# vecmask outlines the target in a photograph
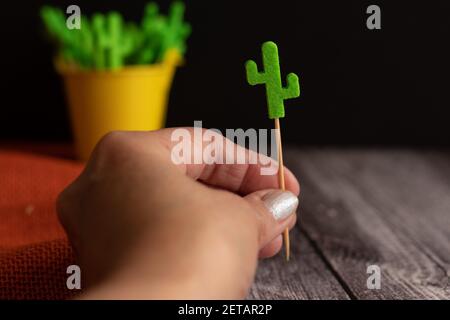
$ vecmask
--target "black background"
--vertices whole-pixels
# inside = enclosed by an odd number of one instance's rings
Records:
[[[300,76],[301,98],[286,101],[286,117],[283,121],[283,134],[286,142],[303,144],[449,146],[450,70],[450,2],[446,0],[436,1],[317,1],[307,0],[279,1],[187,0],[187,20],[192,24],[193,34],[189,40],[185,66],[178,70],[171,94],[167,126],[192,125],[194,120],[203,120],[204,127],[227,128],[263,128],[272,126],[266,115],[264,86],[251,87],[245,81],[244,62],[250,58],[261,64],[260,44],[267,40],[274,40],[279,46],[283,75],[293,71]],[[139,19],[146,1],[76,1],[3,1],[0,10],[0,22],[2,86],[0,139],[28,139],[50,141],[72,139],[60,80],[53,69],[51,61],[51,46],[45,41],[37,10],[44,4],[55,4],[63,8],[70,4],[80,5],[83,15],[96,11],[121,10],[127,19]],[[366,29],[366,7],[371,4],[380,5],[382,14],[382,30]],[[167,9],[169,1],[159,1],[163,10]]]

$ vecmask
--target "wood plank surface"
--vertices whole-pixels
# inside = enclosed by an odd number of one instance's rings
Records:
[[[283,254],[279,254],[277,257],[261,261],[258,270],[254,284],[250,292],[249,299],[350,299],[336,279],[312,247],[309,241],[298,228],[291,231],[290,237],[292,242],[291,251],[291,260],[286,262]]]
[[[300,224],[314,247],[352,299],[450,299],[450,153],[442,152],[399,150],[389,150],[315,149],[303,150],[287,148],[285,154],[286,164],[298,177],[302,186],[300,214]],[[381,268],[381,289],[368,290],[366,284],[368,275],[365,268],[373,263]],[[291,282],[305,282],[304,274],[298,274],[299,280],[295,275],[279,284],[284,286]],[[301,264],[311,264],[306,259],[296,259],[290,269],[301,268]],[[284,266],[279,262],[273,269],[275,274]],[[303,298],[309,296],[306,291],[297,296]]]

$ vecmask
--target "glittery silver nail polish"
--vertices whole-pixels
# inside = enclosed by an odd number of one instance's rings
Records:
[[[277,190],[269,193],[265,195],[262,199],[266,206],[272,214],[276,220],[281,220],[285,218],[294,213],[298,206],[299,201],[297,197],[292,193],[288,191]]]

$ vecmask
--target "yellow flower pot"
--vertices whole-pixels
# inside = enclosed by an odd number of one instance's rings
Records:
[[[57,65],[57,69],[63,78],[70,114],[72,127],[78,156],[82,160],[87,160],[94,147],[101,137],[110,131],[119,130],[154,130],[162,128],[165,122],[168,95],[175,70],[180,61],[180,56],[175,52],[170,52],[162,63],[158,64],[142,66],[128,66],[116,71],[88,71],[71,68],[66,65]]]

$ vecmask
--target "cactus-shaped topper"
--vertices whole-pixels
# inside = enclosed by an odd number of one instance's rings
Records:
[[[285,116],[284,105],[284,100],[299,97],[300,95],[300,89],[298,76],[292,72],[287,75],[287,87],[282,86],[278,52],[278,48],[274,42],[269,41],[262,44],[262,52],[264,72],[258,72],[257,64],[252,60],[247,61],[245,66],[247,75],[247,80],[250,85],[262,84],[266,84],[266,91],[268,108],[269,119],[281,118]]]
[[[165,22],[163,17],[159,13],[159,8],[157,4],[153,2],[150,3],[145,6],[145,12],[141,22],[141,46],[135,58],[138,63],[143,64],[148,63],[155,60],[159,57],[160,53],[160,49],[162,41],[163,35],[163,31],[165,27]]]
[[[175,48],[182,54],[184,54],[186,50],[185,40],[191,32],[191,25],[184,23],[184,15],[185,7],[182,2],[174,2],[170,9],[169,16],[167,17],[167,21],[163,39],[162,44],[162,52],[165,52],[171,48]]]
[[[76,60],[82,67],[91,67],[90,58],[92,50],[92,38],[89,26],[89,22],[85,17],[81,17],[83,28],[78,30],[69,30],[66,26],[66,17],[63,12],[59,9],[47,6],[44,6],[41,11],[42,18],[51,36],[59,39],[59,48],[61,56],[68,61]]]
[[[105,68],[116,69],[122,66],[125,58],[133,49],[133,42],[131,37],[124,35],[125,31],[123,24],[122,17],[116,12],[111,12],[106,17],[101,14],[97,14],[93,16],[92,23],[93,35],[94,33],[96,47],[94,48],[95,60],[96,65],[100,68]]]

